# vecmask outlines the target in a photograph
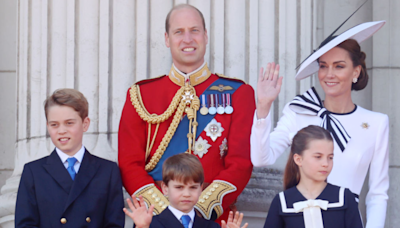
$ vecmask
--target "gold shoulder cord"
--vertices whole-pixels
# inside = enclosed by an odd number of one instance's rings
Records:
[[[145,159],[146,161],[154,144],[155,139],[158,132],[159,124],[170,118],[173,113],[175,112],[172,122],[162,140],[155,153],[151,158],[148,164],[146,164],[145,169],[148,173],[153,170],[163,155],[163,154],[176,130],[184,111],[187,115],[189,120],[189,133],[187,134],[188,140],[188,153],[191,153],[192,148],[194,148],[196,132],[197,126],[198,126],[196,113],[200,106],[200,101],[196,94],[195,88],[187,83],[179,89],[174,96],[172,102],[164,113],[160,115],[150,114],[145,107],[140,92],[139,85],[132,85],[130,91],[131,101],[141,119],[145,120],[149,125]],[[157,124],[153,137],[150,144],[151,128],[151,124]]]

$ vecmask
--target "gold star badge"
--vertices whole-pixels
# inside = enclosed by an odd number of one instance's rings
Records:
[[[370,126],[367,122],[363,122],[361,125],[362,128],[364,129],[368,129]]]

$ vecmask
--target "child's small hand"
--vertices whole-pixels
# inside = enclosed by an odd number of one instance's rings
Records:
[[[135,195],[132,196],[133,203],[128,197],[127,201],[129,208],[132,212],[125,208],[123,209],[124,213],[130,217],[134,222],[137,228],[147,228],[149,227],[152,220],[153,214],[154,205],[150,206],[149,210],[147,210],[145,203],[142,196],[138,196],[140,201],[137,200]]]
[[[231,211],[230,211],[227,223],[223,220],[221,222],[221,227],[224,228],[240,228],[241,222],[242,224],[243,217],[243,213],[239,213],[238,210],[235,214],[235,216],[233,216],[233,212]],[[245,223],[243,227],[241,228],[247,228],[248,224],[249,223]]]

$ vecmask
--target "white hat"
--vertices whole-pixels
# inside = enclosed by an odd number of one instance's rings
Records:
[[[305,60],[302,63],[295,77],[296,80],[300,80],[305,78],[313,74],[319,70],[319,66],[317,60],[320,57],[324,54],[344,41],[348,39],[353,39],[360,43],[370,37],[382,27],[387,21],[376,21],[374,22],[368,22],[360,24],[350,29],[335,37],[329,41],[313,53]]]

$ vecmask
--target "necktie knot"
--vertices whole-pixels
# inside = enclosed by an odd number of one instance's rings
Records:
[[[72,157],[67,159],[68,165],[68,167],[73,167],[75,164],[77,160],[75,157]]]
[[[190,224],[191,219],[189,215],[183,215],[181,218],[183,226],[185,227],[183,228],[188,228],[189,226],[189,222]]]
[[[74,180],[76,173],[75,168],[74,170],[74,166],[77,160],[75,157],[72,157],[67,159],[68,165],[67,171],[68,171],[72,179],[73,180]]]

